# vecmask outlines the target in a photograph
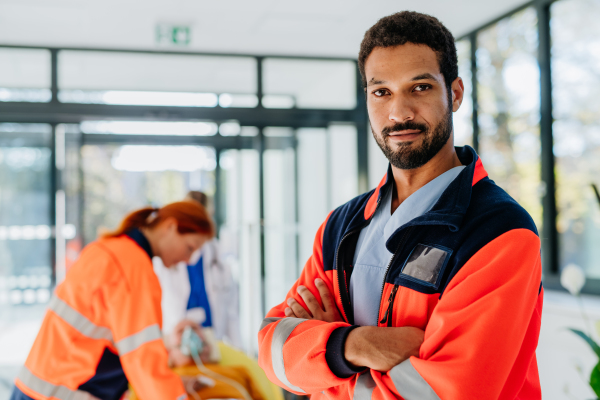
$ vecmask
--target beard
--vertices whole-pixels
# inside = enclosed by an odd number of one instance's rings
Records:
[[[444,146],[448,141],[453,131],[452,110],[449,108],[442,121],[431,130],[425,124],[409,121],[402,123],[397,123],[392,126],[382,128],[381,135],[377,135],[371,126],[372,133],[377,143],[390,163],[396,168],[404,170],[416,169],[424,165],[432,159]],[[420,130],[423,137],[421,146],[417,148],[412,148],[414,142],[392,143],[388,140],[390,133],[409,129]]]

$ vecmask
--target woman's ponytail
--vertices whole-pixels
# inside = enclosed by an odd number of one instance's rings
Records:
[[[133,229],[147,227],[154,224],[152,224],[154,218],[151,217],[160,209],[151,207],[147,207],[132,212],[127,215],[121,222],[119,227],[113,231],[109,231],[100,235],[105,238],[114,237],[120,236]]]
[[[179,233],[200,233],[208,235],[210,237],[214,236],[214,226],[206,210],[201,204],[188,201],[182,201],[169,204],[161,208],[146,207],[132,212],[123,219],[119,227],[115,230],[102,234],[101,237],[105,238],[116,237],[124,234],[133,229],[140,228],[152,228],[167,218],[173,218],[177,221]]]

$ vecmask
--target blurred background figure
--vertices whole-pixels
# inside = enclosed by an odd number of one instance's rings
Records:
[[[268,399],[276,400],[280,398],[280,391],[267,380],[266,376],[254,360],[235,348],[241,349],[239,325],[239,305],[237,284],[234,280],[228,262],[222,259],[218,239],[211,238],[192,254],[188,262],[183,262],[167,267],[158,256],[153,259],[154,270],[159,279],[162,291],[163,335],[169,354],[170,365],[183,377],[202,376],[208,378],[208,384],[198,388],[197,393],[201,398],[240,398],[240,392],[256,400]],[[203,351],[199,354],[201,365],[181,347],[185,327],[191,327],[203,342]],[[208,196],[201,191],[191,191],[185,196],[185,201],[200,205],[207,210],[211,209]]]
[[[187,263],[183,262],[169,268],[165,266],[159,258],[154,258],[154,269],[160,281],[162,290],[163,326],[163,331],[168,338],[179,324],[185,320],[190,321],[202,327],[203,334],[210,343],[214,344],[215,340],[221,340],[241,349],[239,325],[239,309],[237,284],[234,280],[228,263],[222,259],[217,238],[212,238],[193,254]],[[197,191],[190,191],[184,200],[197,203],[208,209],[208,198],[205,193]],[[217,359],[219,354],[213,354],[213,359]]]
[[[160,285],[152,270],[152,257],[160,258],[165,265],[173,266],[187,259],[214,235],[214,229],[206,210],[201,205],[189,202],[177,202],[158,208],[144,208],[128,214],[116,230],[104,234],[99,240],[88,245],[81,256],[57,288],[30,354],[17,378],[11,400],[62,398],[118,399],[127,391],[129,383],[135,387],[144,399],[178,399],[186,397],[186,390],[180,378],[168,369],[169,360],[163,344],[160,328]]]

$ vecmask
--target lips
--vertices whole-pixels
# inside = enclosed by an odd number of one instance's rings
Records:
[[[389,136],[394,137],[411,136],[416,134],[420,134],[422,131],[420,130],[410,129],[408,130],[407,130],[392,132],[389,135]]]
[[[420,130],[408,129],[410,130],[406,130],[391,132],[388,136],[388,140],[401,143],[404,142],[411,142],[417,140],[423,132]]]

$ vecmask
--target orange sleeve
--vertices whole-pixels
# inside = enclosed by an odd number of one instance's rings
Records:
[[[527,229],[515,229],[500,236],[478,251],[461,269],[449,284],[432,314],[425,331],[425,339],[418,358],[412,357],[384,374],[372,372],[377,383],[378,398],[387,396],[413,398],[405,394],[417,394],[420,399],[477,399],[481,400],[515,399],[528,376],[527,372],[535,361],[535,352],[541,321],[541,308],[542,304],[540,242],[537,235]]]
[[[162,316],[161,311],[161,293],[157,278],[153,275],[151,263],[147,262],[141,262],[136,267],[142,269],[147,267],[152,274],[143,273],[135,274],[135,279],[122,280],[106,294],[108,298],[107,305],[111,328],[116,346],[126,376],[140,398],[146,400],[178,400],[187,399],[187,395],[181,380],[168,366],[168,354],[162,340],[161,327]]]
[[[322,245],[326,220],[319,229],[314,242],[313,253],[307,262],[300,277],[292,287],[283,302],[268,312],[259,332],[259,364],[272,382],[291,392],[302,395],[316,393],[341,384],[349,380],[339,378],[330,371],[325,357],[327,341],[332,332],[337,328],[351,325],[344,322],[331,323],[315,320],[308,320],[293,318],[285,318],[284,310],[287,306],[287,299],[291,297],[297,301],[306,309],[306,305],[296,291],[299,284],[306,287],[312,292],[322,305],[319,293],[314,282],[315,278],[321,278],[328,286],[330,293],[334,293],[335,278],[333,271],[324,271]]]

